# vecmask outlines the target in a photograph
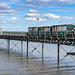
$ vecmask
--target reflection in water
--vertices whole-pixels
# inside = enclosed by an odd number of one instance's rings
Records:
[[[44,60],[48,58],[45,58],[43,59],[31,56],[29,56],[28,60],[25,55],[24,57],[23,54],[21,57],[21,54],[13,52],[11,52],[9,53],[4,50],[0,50],[0,65],[1,63],[0,68],[0,74],[5,74],[10,75],[8,74],[19,75],[37,75],[35,74],[40,75],[64,75],[68,74],[68,73],[72,75],[73,74],[75,73],[75,65],[72,66],[66,66],[66,64],[64,63],[62,64],[61,62],[60,66],[56,66],[58,65],[54,62],[56,61],[50,60],[46,60],[48,61]],[[72,63],[68,63],[71,64],[72,65]]]

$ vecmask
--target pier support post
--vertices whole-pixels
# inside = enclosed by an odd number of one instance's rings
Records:
[[[43,59],[44,47],[44,43],[42,43],[42,57]]]
[[[27,41],[27,59],[28,57],[28,39]]]
[[[21,41],[21,53],[23,53],[23,41]]]
[[[57,55],[58,59],[58,66],[59,64],[59,59],[60,53],[59,52],[60,44],[58,42],[58,57]]]
[[[10,40],[8,38],[7,43],[7,49],[9,53],[10,51]]]

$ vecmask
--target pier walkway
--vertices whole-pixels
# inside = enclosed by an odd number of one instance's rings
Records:
[[[62,45],[68,45],[75,46],[75,38],[64,38],[60,39],[62,38],[57,39],[56,37],[56,39],[52,38],[53,39],[40,38],[39,37],[35,38],[27,35],[27,32],[4,32],[3,34],[2,32],[2,36],[0,33],[0,39],[16,40],[25,41],[36,42],[45,43],[54,44],[58,44],[58,43]]]

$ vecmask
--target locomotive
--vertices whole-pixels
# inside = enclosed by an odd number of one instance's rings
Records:
[[[29,27],[28,30],[28,34],[30,37],[37,38],[37,37],[42,38],[48,39],[57,38],[58,39],[59,38],[63,39],[61,38],[68,38],[72,39],[75,38],[75,25],[71,24],[67,24],[63,25],[54,25],[50,26],[36,27]]]

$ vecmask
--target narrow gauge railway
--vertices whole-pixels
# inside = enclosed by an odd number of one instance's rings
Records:
[[[28,32],[14,32],[16,31],[12,32],[4,31],[3,30],[2,35],[9,36],[23,36],[28,38],[37,39],[55,39],[59,40],[64,39],[64,40],[69,39],[74,40],[75,38],[75,25],[70,24],[67,24],[63,25],[55,25],[51,26],[37,27],[30,27],[28,28]],[[1,34],[0,33],[0,35],[1,35]]]
[[[61,44],[62,44],[66,45],[64,44],[70,45],[68,44],[72,45],[70,44],[75,45],[75,25],[70,24],[66,24],[64,25],[55,25],[51,26],[37,27],[30,27],[28,28],[28,32],[14,32],[16,31],[12,32],[8,32],[4,31],[3,30],[2,35],[0,33],[0,38],[3,39],[18,40],[22,40],[25,41],[23,40],[27,41],[28,40],[33,42],[37,42],[52,43],[57,44],[59,40],[60,45]]]
[[[74,39],[75,37],[75,25],[70,24],[66,24],[64,25],[56,25],[52,26],[38,27],[29,27],[28,29],[28,33],[29,37],[37,38],[42,39],[60,39],[58,40],[63,39]]]
[[[1,36],[0,34],[0,38],[3,39],[18,40],[28,41],[26,40],[33,42],[41,42],[42,44],[42,42],[46,43],[50,43],[57,44],[59,40],[60,45],[61,44],[68,45],[75,45],[75,25],[70,24],[66,24],[64,25],[55,25],[51,26],[37,27],[30,27],[28,28],[28,32],[14,32],[16,31],[12,32],[7,32],[3,31],[2,34]]]

